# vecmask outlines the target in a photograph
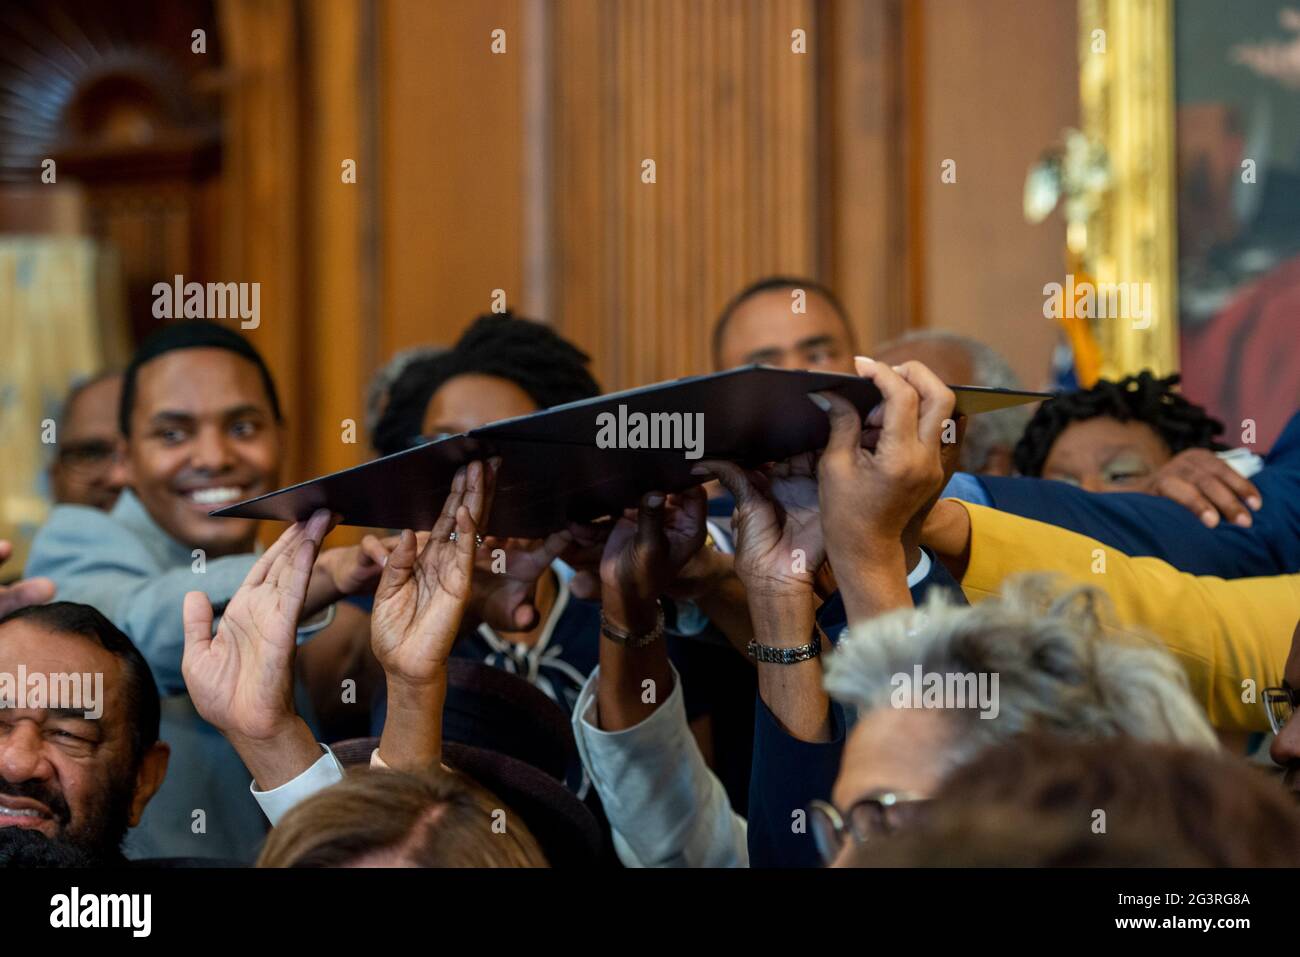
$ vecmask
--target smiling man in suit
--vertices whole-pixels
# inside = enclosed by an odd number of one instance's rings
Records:
[[[187,321],[166,326],[143,343],[125,371],[119,419],[131,484],[109,513],[81,506],[58,506],[34,540],[27,573],[52,579],[61,598],[95,606],[138,646],[147,659],[163,695],[163,738],[173,745],[173,770],[128,849],[140,857],[203,856],[252,859],[266,827],[257,806],[242,792],[249,779],[242,763],[216,731],[197,717],[186,693],[180,669],[183,644],[181,607],[187,591],[203,590],[219,613],[225,607],[256,560],[257,521],[211,517],[216,508],[275,489],[278,484],[283,441],[281,406],[270,372],[253,346],[236,332],[213,322]],[[314,635],[347,648],[366,645],[369,624],[361,611],[333,607],[340,597],[375,585],[382,560],[355,547],[322,550],[314,571],[299,639]]]

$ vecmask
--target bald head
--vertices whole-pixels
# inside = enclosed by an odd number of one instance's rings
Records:
[[[974,339],[936,330],[917,330],[872,348],[872,358],[894,366],[910,360],[922,362],[948,385],[970,385],[988,388],[1022,389],[1023,385],[1006,360],[992,348]],[[993,412],[983,413],[970,418],[962,447],[959,465],[962,471],[991,475],[1008,475],[1012,473],[1012,452],[1032,413],[1034,406],[1020,406]]]

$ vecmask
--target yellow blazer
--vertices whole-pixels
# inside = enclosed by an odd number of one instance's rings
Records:
[[[1088,537],[1051,525],[962,501],[971,521],[970,562],[960,584],[972,604],[998,593],[1005,579],[1019,573],[1039,571],[1057,574],[1075,583],[1094,585],[1111,597],[1121,626],[1157,636],[1184,665],[1193,696],[1203,703],[1211,724],[1222,730],[1269,731],[1268,719],[1259,693],[1264,687],[1280,685],[1300,611],[1300,574],[1231,580],[1187,574],[1156,558],[1129,556]]]

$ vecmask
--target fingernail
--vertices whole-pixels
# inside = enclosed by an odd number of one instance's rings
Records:
[[[695,465],[690,470],[690,474],[696,476],[708,476],[712,474],[710,469],[702,465]]]
[[[665,500],[664,496],[657,494],[646,497],[646,507],[653,509],[658,508],[662,506]]]
[[[816,393],[808,393],[807,396],[810,401],[823,411],[828,411],[832,408],[828,399],[821,395]]]
[[[1219,524],[1219,517],[1218,513],[1212,510],[1206,510],[1200,514],[1201,521],[1208,527],[1213,528]]]
[[[874,363],[876,361],[870,357],[866,356],[855,356],[855,361],[870,363]]]
[[[1239,513],[1234,519],[1234,523],[1240,527],[1244,528],[1248,528],[1252,527],[1253,522],[1249,514],[1245,513]]]
[[[1246,501],[1249,507],[1253,510],[1257,511],[1262,508],[1262,500],[1257,496],[1249,496]]]

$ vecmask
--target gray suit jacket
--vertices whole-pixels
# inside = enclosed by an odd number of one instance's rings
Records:
[[[252,779],[237,755],[217,730],[197,716],[180,676],[183,647],[182,603],[187,591],[205,590],[219,616],[257,559],[254,553],[207,559],[200,573],[190,547],[173,539],[157,525],[131,491],[124,491],[110,514],[83,506],[58,506],[35,538],[25,574],[50,577],[57,585],[57,599],[93,605],[131,638],[148,661],[162,696],[161,736],[173,749],[163,786],[147,807],[141,823],[129,835],[125,851],[132,858],[190,856],[253,860],[265,836],[268,824],[248,790]]]

